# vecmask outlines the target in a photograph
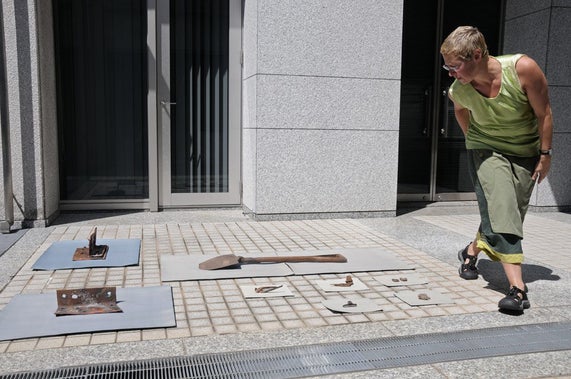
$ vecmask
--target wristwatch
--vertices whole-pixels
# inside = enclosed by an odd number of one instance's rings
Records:
[[[540,154],[542,155],[546,155],[551,156],[553,155],[552,149],[551,148],[547,150],[540,150]]]

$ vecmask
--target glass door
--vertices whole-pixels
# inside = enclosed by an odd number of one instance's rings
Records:
[[[434,79],[436,39],[438,32],[436,20],[438,19],[438,0],[410,1],[404,1],[403,39],[401,85],[399,156],[398,189],[398,199],[402,201],[409,200],[431,200],[432,185],[433,146],[434,124],[437,116],[434,110],[436,88]]]
[[[179,0],[159,1],[157,5],[158,28],[157,32],[158,70],[157,86],[158,90],[158,127],[159,206],[164,208],[203,205],[236,205],[240,203],[240,92],[241,17],[239,0],[201,0],[195,1]]]
[[[437,201],[474,200],[475,196],[467,170],[466,154],[463,134],[454,117],[453,106],[447,95],[447,90],[453,80],[442,67],[442,59],[439,53],[441,41],[459,25],[475,25],[485,34],[490,54],[497,55],[500,50],[501,28],[503,21],[503,1],[491,0],[469,0],[460,2],[448,0],[429,0],[421,1],[405,0],[404,5],[400,131],[399,156],[398,201]]]
[[[149,91],[147,57],[147,3],[143,0],[102,0],[98,1],[76,0],[53,0],[53,10],[57,107],[60,186],[60,206],[61,210],[74,209],[105,209],[148,208],[149,188],[148,120],[147,95]]]

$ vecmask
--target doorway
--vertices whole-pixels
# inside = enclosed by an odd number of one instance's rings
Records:
[[[241,46],[241,4],[239,0],[201,0],[197,1],[177,0],[158,0],[157,5],[157,66],[158,133],[159,206],[163,208],[194,206],[209,206],[236,205],[240,204],[240,132],[241,66],[240,62]]]
[[[107,209],[150,209],[240,205],[240,196],[241,0],[53,0],[57,88],[60,183],[60,210]]]
[[[447,95],[447,90],[452,81],[447,72],[442,69],[442,59],[439,53],[440,44],[446,36],[458,26],[463,25],[477,26],[485,36],[491,56],[501,53],[501,42],[504,11],[504,1],[490,0],[467,0],[462,2],[447,0],[405,0],[404,5],[400,129],[399,152],[398,201],[440,201],[475,200],[472,185],[468,175],[463,133],[455,121],[453,106]]]

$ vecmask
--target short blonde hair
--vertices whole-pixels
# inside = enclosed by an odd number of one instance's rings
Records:
[[[453,31],[444,41],[441,46],[440,51],[442,55],[457,57],[465,61],[471,60],[473,53],[476,49],[480,49],[484,58],[488,56],[488,51],[484,36],[476,27],[470,26],[460,26]]]

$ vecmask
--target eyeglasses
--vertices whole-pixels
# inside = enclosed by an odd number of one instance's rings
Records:
[[[465,62],[463,60],[459,65],[453,66],[451,66],[444,64],[442,67],[446,70],[450,72],[457,72],[462,66]]]

